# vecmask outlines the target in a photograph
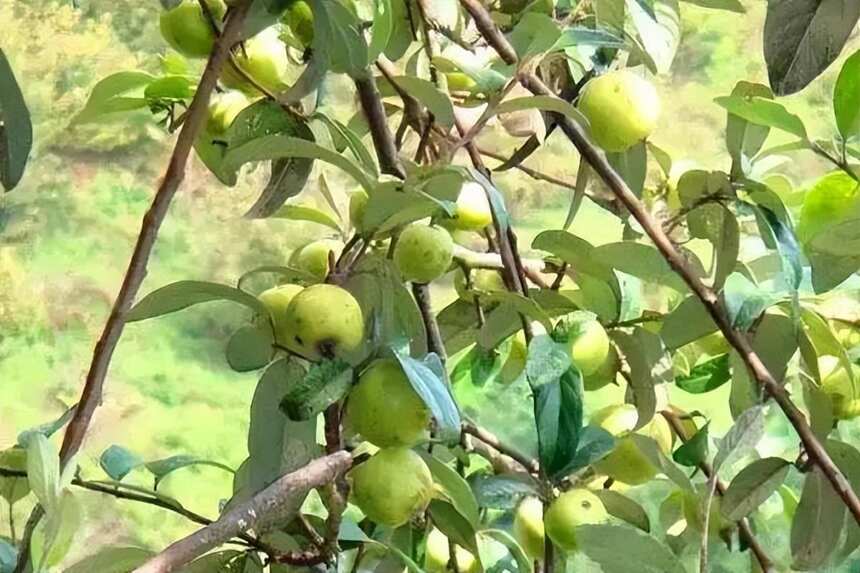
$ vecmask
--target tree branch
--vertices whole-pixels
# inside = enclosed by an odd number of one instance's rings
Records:
[[[135,570],[134,573],[166,573],[177,570],[186,564],[232,538],[243,534],[278,514],[284,506],[288,506],[312,489],[332,482],[352,466],[352,456],[347,452],[341,451],[327,456],[315,459],[305,466],[280,478],[248,501],[225,512],[219,519],[194,533],[172,544],[160,553]]]
[[[671,267],[685,282],[691,290],[702,302],[728,341],[739,354],[752,375],[781,408],[799,436],[810,458],[823,472],[855,518],[860,524],[860,499],[810,428],[803,414],[792,401],[786,391],[773,376],[753,349],[745,334],[734,329],[722,303],[717,295],[699,279],[657,222],[610,164],[603,153],[590,141],[581,126],[568,118],[558,116],[559,125],[565,134],[619,200],[635,218]],[[516,64],[518,58],[513,48],[495,25],[487,11],[478,0],[459,0],[474,19],[476,26],[488,42],[508,65]],[[534,73],[527,72],[520,74],[520,82],[535,95],[555,96]]]
[[[433,313],[429,287],[427,284],[412,283],[412,291],[422,317],[425,327],[428,343],[428,350],[437,354],[444,365],[447,361],[447,354],[442,336],[435,316]]]
[[[368,71],[363,77],[353,78],[358,93],[361,106],[368,123],[374,145],[380,165],[381,170],[385,173],[401,178],[405,178],[405,174],[398,158],[396,145],[388,126],[386,114],[373,74]]]
[[[485,429],[478,426],[470,422],[466,422],[461,425],[463,433],[474,437],[506,456],[514,460],[530,473],[538,473],[539,469],[539,464],[537,460],[533,459],[522,453],[515,448],[503,443],[499,438]]]

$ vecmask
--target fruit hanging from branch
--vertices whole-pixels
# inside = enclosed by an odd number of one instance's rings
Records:
[[[426,284],[437,279],[447,272],[452,263],[454,242],[447,230],[437,226],[430,226],[417,223],[408,226],[399,235],[394,251],[394,260],[404,281]]]
[[[608,152],[622,152],[648,137],[655,129],[660,113],[660,101],[655,87],[647,80],[629,70],[620,70],[607,73],[591,80],[586,85],[578,103],[580,110],[589,121],[591,134],[595,142]]]
[[[189,58],[208,58],[214,44],[215,36],[213,25],[204,12],[198,0],[182,0],[178,5],[161,13],[159,23],[162,36],[169,45],[181,54]],[[222,0],[205,0],[211,14],[215,20],[215,24],[221,21],[226,11],[226,6]]]
[[[319,360],[325,358],[341,358],[358,349],[364,339],[364,318],[359,304],[349,292],[339,286],[327,284],[317,284],[306,288],[294,296],[287,307],[283,324],[288,337],[286,347],[310,360]]]

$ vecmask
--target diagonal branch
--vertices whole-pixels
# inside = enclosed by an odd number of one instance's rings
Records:
[[[811,461],[821,469],[856,520],[860,524],[860,500],[843,474],[832,460],[822,444],[814,435],[804,415],[793,402],[786,391],[773,376],[752,347],[745,334],[734,329],[722,302],[715,292],[705,285],[693,271],[658,223],[609,163],[603,153],[590,141],[581,126],[568,118],[558,116],[559,125],[568,138],[618,199],[635,218],[671,267],[685,282],[691,290],[701,301],[732,347],[737,351],[752,375],[781,408],[799,436]],[[488,12],[478,0],[459,0],[475,21],[476,27],[507,64],[514,65],[517,61],[516,52],[492,20]],[[520,75],[520,82],[535,95],[555,96],[534,73],[526,72]]]
[[[183,566],[216,547],[235,537],[240,536],[279,513],[282,508],[290,505],[310,490],[330,483],[352,466],[352,457],[348,452],[341,451],[314,460],[305,466],[280,478],[272,484],[249,500],[225,512],[219,519],[188,536],[175,542],[143,565],[135,569],[134,573],[166,573],[178,570]]]
[[[405,174],[399,160],[395,143],[387,124],[387,116],[373,74],[368,70],[363,77],[353,78],[358,93],[361,106],[369,126],[374,146],[376,150],[381,170],[385,173],[401,178],[405,178]]]

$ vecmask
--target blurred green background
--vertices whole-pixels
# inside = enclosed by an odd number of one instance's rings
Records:
[[[1,0],[0,5],[0,45],[11,60],[33,114],[36,146],[22,186],[0,198],[0,447],[12,446],[19,431],[54,418],[76,401],[94,346],[120,283],[139,225],[166,163],[172,141],[147,113],[127,115],[110,124],[71,129],[69,120],[81,109],[95,81],[113,72],[129,69],[155,70],[165,50],[157,30],[158,2],[151,0],[79,0],[77,9],[67,0]],[[237,467],[246,455],[247,412],[257,374],[237,374],[228,368],[222,352],[230,334],[246,318],[242,310],[228,304],[213,303],[148,322],[129,325],[117,350],[107,381],[105,396],[80,461],[87,477],[99,477],[98,456],[109,444],[122,444],[149,460],[185,452]],[[766,81],[761,44],[765,2],[754,2],[745,16],[711,11],[682,4],[683,34],[672,77],[658,79],[664,105],[661,124],[652,140],[676,158],[711,168],[729,168],[723,146],[725,114],[711,99],[729,93],[738,80]],[[263,264],[284,264],[291,249],[324,231],[311,225],[240,219],[266,174],[252,171],[235,189],[223,188],[194,160],[162,230],[143,289],[144,293],[179,278],[232,282],[244,271]],[[102,543],[118,542],[162,546],[190,528],[187,522],[166,512],[86,494],[89,530]],[[524,246],[541,230],[561,226],[567,211],[570,191],[509,171],[497,179],[511,207]],[[161,488],[201,514],[216,516],[219,501],[230,496],[231,475],[214,468],[196,468],[174,473]],[[461,391],[466,409],[496,413],[481,420],[526,445],[530,431],[500,413],[530,410],[527,398],[513,389],[494,398]],[[820,136],[831,133],[830,99],[837,63],[822,78],[784,103]],[[579,160],[566,140],[555,135],[528,165],[573,182]],[[620,239],[621,224],[591,203],[578,216],[574,231],[596,244]],[[697,400],[679,396],[685,405],[714,416],[713,432],[719,436],[728,427],[727,387]],[[777,499],[775,507],[760,524],[765,541],[784,554],[788,526]],[[810,156],[798,155],[785,168],[798,186],[822,174],[824,167]],[[716,558],[714,571],[746,570],[746,556]],[[486,137],[485,144],[509,153],[517,142],[497,130]],[[587,395],[589,410],[619,398],[617,388]],[[666,492],[655,486],[636,493],[653,511]],[[777,419],[773,424],[774,451],[781,451],[791,435]],[[346,120],[355,109],[348,91],[334,104]],[[444,285],[436,290],[436,304],[441,307],[455,296]],[[332,173],[328,180],[343,201],[346,182]],[[8,534],[6,506],[0,508],[0,534]],[[21,530],[28,509],[21,503],[14,516]],[[313,190],[303,199],[323,205]]]

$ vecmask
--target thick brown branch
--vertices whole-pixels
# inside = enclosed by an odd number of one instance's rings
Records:
[[[750,524],[748,519],[744,518],[737,522],[740,537],[745,544],[750,548],[764,573],[770,573],[775,571],[772,561],[767,554],[752,531]],[[683,426],[678,418],[673,412],[663,410],[661,413],[671,427],[673,431],[682,442],[687,442],[690,437],[686,435]],[[710,480],[714,474],[713,469],[710,464],[706,462],[702,462],[698,467],[706,477]],[[715,485],[717,493],[721,496],[725,495],[726,487],[722,480],[716,478]]]
[[[352,465],[352,456],[344,450],[315,460],[302,468],[284,476],[246,502],[227,511],[219,519],[194,533],[174,543],[143,565],[135,569],[135,573],[167,573],[178,569],[214,548],[235,537],[243,534],[279,514],[285,507],[294,503],[312,489],[332,482]]]
[[[354,79],[361,106],[367,121],[382,172],[401,178],[405,178],[405,173],[399,161],[395,142],[387,123],[387,117],[373,74],[368,71],[365,75]]]
[[[745,334],[734,329],[719,297],[700,280],[654,218],[610,164],[603,153],[590,141],[581,126],[568,118],[558,116],[559,124],[565,134],[613,193],[634,217],[674,271],[683,279],[690,289],[702,302],[728,341],[739,354],[753,377],[778,404],[798,434],[810,458],[823,472],[855,518],[860,524],[860,500],[845,477],[833,461],[822,444],[814,435],[804,416],[755,352]],[[477,27],[488,42],[508,64],[516,64],[517,58],[514,49],[492,21],[489,14],[478,0],[459,0],[474,19]],[[535,95],[554,95],[535,74],[527,72],[520,75],[520,82]]]

